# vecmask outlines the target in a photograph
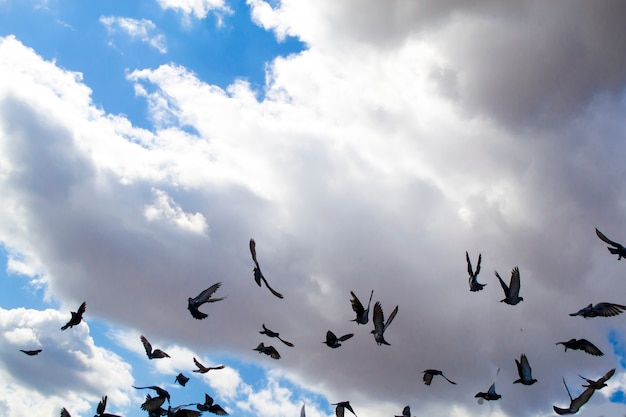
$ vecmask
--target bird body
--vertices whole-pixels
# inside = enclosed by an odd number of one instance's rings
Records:
[[[351,333],[350,334],[346,334],[340,337],[337,337],[332,331],[328,330],[326,335],[326,339],[323,343],[332,348],[337,348],[341,346],[341,342],[342,342],[349,339],[355,335]]]
[[[531,385],[537,382],[537,380],[532,378],[532,372],[526,355],[522,352],[519,362],[516,358],[515,360],[517,367],[519,378],[512,383],[520,383],[524,385]]]
[[[519,269],[516,265],[512,270],[509,286],[504,282],[496,270],[495,274],[499,281],[504,292],[505,298],[500,301],[510,305],[515,305],[524,300],[519,296],[520,286],[520,274]]]
[[[284,298],[282,294],[274,290],[269,284],[261,271],[260,266],[257,260],[256,253],[256,244],[254,239],[250,239],[249,246],[252,258],[255,264],[255,268],[253,269],[255,281],[260,288],[261,286],[261,282],[263,282],[271,293],[275,296],[279,298]]]
[[[468,252],[466,250],[466,255],[467,269],[469,276],[469,283],[470,291],[475,292],[480,291],[488,284],[482,284],[477,281],[477,277],[480,271],[481,263],[481,253],[479,256],[475,272],[472,267]]]
[[[590,304],[582,309],[575,313],[570,313],[569,316],[581,316],[585,318],[600,317],[608,317],[615,316],[621,314],[625,309],[626,311],[626,306],[622,305],[605,302],[601,302],[594,305],[590,303]]]
[[[227,297],[214,298],[210,298],[216,290],[219,289],[222,283],[218,282],[219,283],[214,284],[200,293],[199,295],[194,298],[188,297],[188,309],[194,318],[200,320],[209,316],[205,313],[201,312],[198,308],[202,305],[206,303],[210,303],[220,301],[225,299]]]
[[[185,386],[186,384],[190,379],[190,378],[181,373],[180,373],[176,376],[175,381],[175,382],[179,383],[181,386]]]
[[[620,260],[626,256],[626,248],[622,244],[613,241],[609,239],[601,232],[596,228],[596,235],[603,241],[613,247],[607,247],[607,248],[611,254],[618,255],[618,259],[616,260]]]
[[[274,359],[278,360],[281,357],[278,351],[272,346],[265,346],[263,342],[261,342],[257,347],[252,350],[254,350],[267,355]]]
[[[21,349],[19,350],[29,356],[33,356],[37,355],[42,352],[42,349],[30,350],[23,350]]]
[[[198,373],[206,373],[210,371],[211,370],[215,370],[224,369],[225,367],[224,365],[220,365],[213,367],[207,367],[202,364],[194,357],[193,360],[198,369],[193,370],[193,372]]]
[[[269,329],[263,324],[262,325],[263,330],[258,333],[263,334],[264,334],[268,336],[269,337],[274,337],[278,338],[281,342],[288,346],[293,347],[293,343],[290,342],[285,340],[280,337],[279,333],[273,331]]]
[[[573,339],[573,338],[565,342],[558,342],[555,344],[560,345],[558,344],[564,345],[566,352],[567,349],[578,350],[582,350],[587,353],[594,356],[604,356],[603,352],[593,344],[585,339]]]
[[[79,307],[77,311],[75,312],[71,312],[71,317],[69,321],[63,326],[62,325],[61,330],[65,330],[74,326],[79,325],[82,320],[83,314],[85,313],[86,309],[86,302],[83,302]]]
[[[430,385],[434,376],[436,375],[440,375],[450,383],[456,385],[456,383],[447,378],[442,372],[442,371],[434,369],[428,369],[422,372],[424,373],[423,377],[423,380],[426,385]]]
[[[370,306],[373,294],[373,290],[372,289],[368,303],[367,308],[364,307],[358,298],[352,290],[350,293],[352,297],[351,300],[351,305],[353,310],[356,314],[356,318],[350,321],[354,321],[358,324],[367,324],[369,320],[369,314]]]
[[[402,416],[393,416],[396,417],[411,417],[411,415],[410,406],[408,405],[404,407],[402,412]]]
[[[374,336],[376,341],[379,346],[383,344],[388,345],[390,344],[384,339],[384,333],[395,317],[398,311],[398,307],[397,305],[388,318],[385,323],[383,311],[380,302],[376,302],[374,307],[373,316],[374,328],[371,332]]]
[[[158,359],[167,357],[167,358],[171,357],[168,354],[160,349],[153,349],[151,344],[145,336],[141,335],[140,339],[143,345],[147,355],[149,359]]]

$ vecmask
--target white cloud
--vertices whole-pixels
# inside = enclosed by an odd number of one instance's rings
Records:
[[[144,214],[147,220],[151,222],[163,219],[179,228],[193,233],[204,234],[208,230],[208,225],[204,216],[200,213],[185,213],[166,192],[157,189],[153,189],[153,193],[155,198],[152,204],[146,206],[144,210]]]
[[[165,36],[161,33],[156,33],[156,26],[151,20],[145,19],[137,19],[125,17],[109,16],[101,16],[99,20],[106,28],[110,36],[114,34],[119,30],[127,35],[132,39],[135,39],[145,43],[156,49],[161,53],[166,53],[167,49],[165,41]]]
[[[157,0],[161,8],[165,10],[171,9],[183,15],[183,20],[188,26],[190,23],[190,19],[192,16],[198,19],[205,19],[209,12],[213,11],[218,18],[218,26],[222,25],[222,15],[232,13],[232,10],[228,6],[224,0]]]

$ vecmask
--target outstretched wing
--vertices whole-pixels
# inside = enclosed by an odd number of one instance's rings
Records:
[[[519,377],[523,380],[531,380],[532,378],[531,374],[532,374],[530,365],[529,364],[528,360],[525,354],[522,354],[519,363],[516,359],[518,370]]]
[[[601,240],[608,244],[617,248],[622,247],[622,245],[609,239],[601,232],[596,228],[595,227],[596,234]]]
[[[140,339],[143,345],[147,355],[150,356],[152,353],[152,346],[148,340],[145,336],[141,335]]]
[[[395,317],[398,311],[398,306],[396,306],[390,315],[385,323],[383,330],[383,331],[387,329],[387,328],[391,323]]]
[[[603,352],[592,343],[589,341],[585,339],[580,339],[580,348],[585,351],[585,352],[594,356],[604,356]]]
[[[519,295],[520,287],[520,274],[519,269],[517,266],[512,269],[511,275],[510,286],[509,285],[510,296],[514,298],[518,296]]]
[[[350,291],[351,297],[352,295],[351,303],[353,311],[357,314],[357,317],[359,317],[363,314],[365,310],[364,307],[358,298],[354,293],[353,291]]]
[[[497,271],[494,271],[495,275],[498,279],[503,290],[505,294],[505,297],[508,297],[509,293],[509,288],[507,285],[502,279]]]
[[[200,293],[199,295],[192,299],[193,303],[198,306],[209,301],[218,301],[217,299],[215,300],[209,300],[212,294],[218,289],[219,289],[222,284],[223,283],[219,282],[215,284],[214,284]]]
[[[86,302],[83,302],[80,306],[76,313],[79,317],[82,317],[86,310]]]
[[[376,302],[374,306],[373,312],[373,316],[372,318],[374,326],[374,331],[378,334],[382,333],[384,330],[385,325],[384,324],[384,316],[382,308],[380,302]]]
[[[614,316],[620,314],[625,310],[626,310],[626,306],[612,303],[603,302],[595,305],[592,309],[599,315],[605,317],[609,317]]]
[[[97,414],[99,415],[103,414],[106,408],[107,398],[106,394],[105,396],[103,396],[97,407]]]
[[[282,294],[274,290],[269,284],[263,275],[261,275],[261,278],[270,292],[275,296],[282,299],[283,298],[284,298]]]
[[[466,255],[467,269],[469,276],[473,278],[474,274],[473,270],[469,256],[468,252],[466,250]]]
[[[259,267],[259,266],[256,255],[256,248],[255,250],[256,244],[254,239],[250,239],[249,246],[252,258],[258,269]]]

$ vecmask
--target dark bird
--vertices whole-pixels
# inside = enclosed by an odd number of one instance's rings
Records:
[[[218,282],[201,292],[199,295],[194,298],[188,297],[188,309],[193,317],[200,320],[208,317],[208,315],[198,310],[200,306],[206,303],[210,303],[220,301],[225,299],[226,297],[215,298],[211,298],[214,292],[220,287],[222,283]]]
[[[71,312],[71,317],[69,321],[63,326],[62,325],[61,330],[65,330],[72,327],[77,325],[82,321],[82,317],[86,310],[86,302],[83,302],[80,306],[76,312]]]
[[[352,297],[351,301],[352,309],[356,314],[356,318],[350,321],[354,321],[358,324],[367,324],[369,319],[368,319],[371,300],[373,295],[373,291],[372,289],[368,303],[367,309],[366,310],[360,301],[355,294],[351,291],[350,293]]]
[[[283,295],[276,291],[270,286],[262,273],[258,262],[256,256],[256,252],[255,247],[256,245],[254,239],[250,239],[249,245],[252,258],[255,264],[254,273],[254,277],[255,281],[260,288],[261,286],[261,280],[265,284],[269,291],[274,295],[279,298],[283,298]]]
[[[186,409],[184,407],[196,404],[194,403],[191,404],[187,404],[181,405],[174,407],[169,407],[165,414],[169,417],[198,417],[203,413],[196,410]]]
[[[226,367],[223,365],[221,365],[213,367],[207,367],[202,364],[194,357],[193,360],[198,369],[193,370],[193,372],[198,373],[206,373],[210,371],[211,370],[216,370],[223,369]]]
[[[563,382],[567,391],[568,395],[570,399],[570,404],[569,408],[565,409],[553,406],[553,410],[559,415],[574,414],[578,412],[583,405],[587,403],[595,391],[595,389],[591,387],[586,388],[578,397],[574,398],[573,399],[563,377]]]
[[[376,341],[379,346],[383,344],[389,345],[384,338],[384,333],[395,317],[398,311],[398,307],[397,305],[388,318],[386,322],[384,320],[384,316],[382,308],[380,302],[376,302],[374,307],[373,316],[374,328],[371,332],[374,336]]]
[[[71,417],[71,415],[67,409],[66,408],[62,408],[60,413],[60,417]]]
[[[396,417],[411,417],[411,415],[410,406],[408,405],[404,407],[402,412],[402,416],[393,416]]]
[[[618,260],[621,260],[621,258],[626,257],[626,248],[621,244],[610,240],[602,233],[596,228],[596,235],[603,241],[613,247],[607,247],[607,248],[611,254],[618,255]]]
[[[140,339],[145,349],[147,355],[149,359],[169,358],[170,356],[165,352],[159,349],[155,349],[153,350],[152,346],[145,336],[141,335]]]
[[[585,318],[598,317],[608,317],[615,316],[621,314],[625,309],[626,311],[626,306],[622,305],[605,302],[601,302],[594,305],[591,304],[575,313],[570,313],[569,316],[581,316]]]
[[[596,390],[599,390],[607,386],[606,381],[607,381],[613,376],[615,372],[615,368],[611,369],[607,373],[597,380],[594,381],[594,380],[586,378],[580,375],[579,376],[587,382],[587,385],[583,385],[583,387],[588,387],[592,388]]]
[[[482,290],[487,284],[482,284],[477,281],[477,277],[480,271],[481,263],[481,254],[479,254],[477,265],[475,271],[473,270],[468,252],[466,251],[467,270],[469,275],[469,283],[470,291],[475,292]]]
[[[443,371],[432,369],[428,369],[424,371],[423,380],[426,385],[430,385],[434,376],[436,375],[440,375],[450,383],[456,385],[456,383],[447,378],[442,372]]]
[[[571,339],[565,342],[557,342],[556,345],[563,344],[566,352],[568,348],[574,350],[582,350],[591,355],[596,356],[604,356],[603,352],[593,344],[585,339]]]
[[[252,350],[254,350],[267,355],[274,359],[280,359],[280,355],[276,349],[272,346],[265,346],[262,341],[257,347]]]
[[[157,386],[148,386],[140,387],[132,386],[133,388],[138,389],[150,389],[154,390],[157,394],[158,397],[150,398],[148,400],[152,399],[153,400],[159,397],[163,398],[163,400],[167,399],[168,403],[170,402],[170,396],[169,392],[162,388]],[[160,407],[160,406],[163,402],[163,401],[156,407],[156,408]],[[145,410],[148,411],[153,411],[151,410]],[[142,409],[144,409],[142,405]]]
[[[516,265],[512,270],[509,286],[507,286],[500,276],[496,270],[494,275],[498,278],[504,292],[505,298],[500,301],[510,305],[515,305],[522,301],[523,301],[523,297],[519,297],[520,285],[520,276],[519,269]]]
[[[519,378],[512,383],[520,383],[524,385],[531,385],[537,382],[537,380],[532,378],[532,372],[526,354],[522,353],[519,362],[516,358],[515,360],[517,367]]]
[[[335,411],[336,417],[344,417],[344,410],[347,409],[353,414],[356,416],[356,415],[349,402],[350,401],[344,401],[339,403],[331,404],[332,405],[336,405],[336,407]]]
[[[185,386],[187,382],[188,382],[190,378],[181,373],[180,373],[176,376],[175,381],[175,382],[179,383],[181,386]]]
[[[163,409],[161,406],[165,401],[166,398],[161,396],[152,397],[148,394],[146,396],[146,400],[141,404],[140,408],[148,412],[148,416],[151,417],[168,416],[168,410]]]
[[[106,406],[107,402],[107,395],[103,396],[97,407],[96,415],[93,416],[96,417],[121,417],[121,416],[108,413],[105,413]]]
[[[338,338],[332,331],[328,330],[326,334],[326,339],[323,343],[332,348],[338,348],[342,344],[338,342],[342,342],[349,339],[355,335],[351,333],[350,334],[346,334]]]
[[[285,340],[280,337],[279,333],[273,331],[269,329],[263,324],[262,325],[263,330],[258,333],[263,334],[264,334],[268,336],[269,337],[274,337],[278,338],[281,342],[290,347],[291,347],[295,346],[290,342]]]
[[[495,383],[500,370],[500,368],[498,368],[496,373],[496,377],[487,392],[480,392],[475,395],[475,398],[481,398],[488,401],[492,401],[497,400],[501,398],[501,395],[497,394],[495,390]],[[482,400],[479,400],[479,403],[482,403]]]
[[[217,415],[229,415],[220,405],[214,403],[214,399],[212,397],[205,393],[205,400],[204,404],[197,404],[197,409],[203,412],[207,411]]]
[[[19,350],[27,355],[32,356],[33,356],[37,355],[42,352],[42,349],[30,350],[21,350],[21,349]]]

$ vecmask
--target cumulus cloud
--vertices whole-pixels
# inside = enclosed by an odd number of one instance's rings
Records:
[[[161,53],[166,53],[167,49],[164,35],[160,33],[156,33],[156,26],[151,20],[145,19],[137,19],[125,17],[113,16],[101,16],[99,20],[105,27],[110,36],[120,31],[127,35],[132,39],[135,39],[147,44],[156,49]]]
[[[189,24],[191,17],[198,19],[204,19],[212,10],[218,18],[218,25],[221,24],[221,15],[233,13],[224,0],[157,0],[160,7],[165,10],[170,9],[182,14],[186,24]]]

